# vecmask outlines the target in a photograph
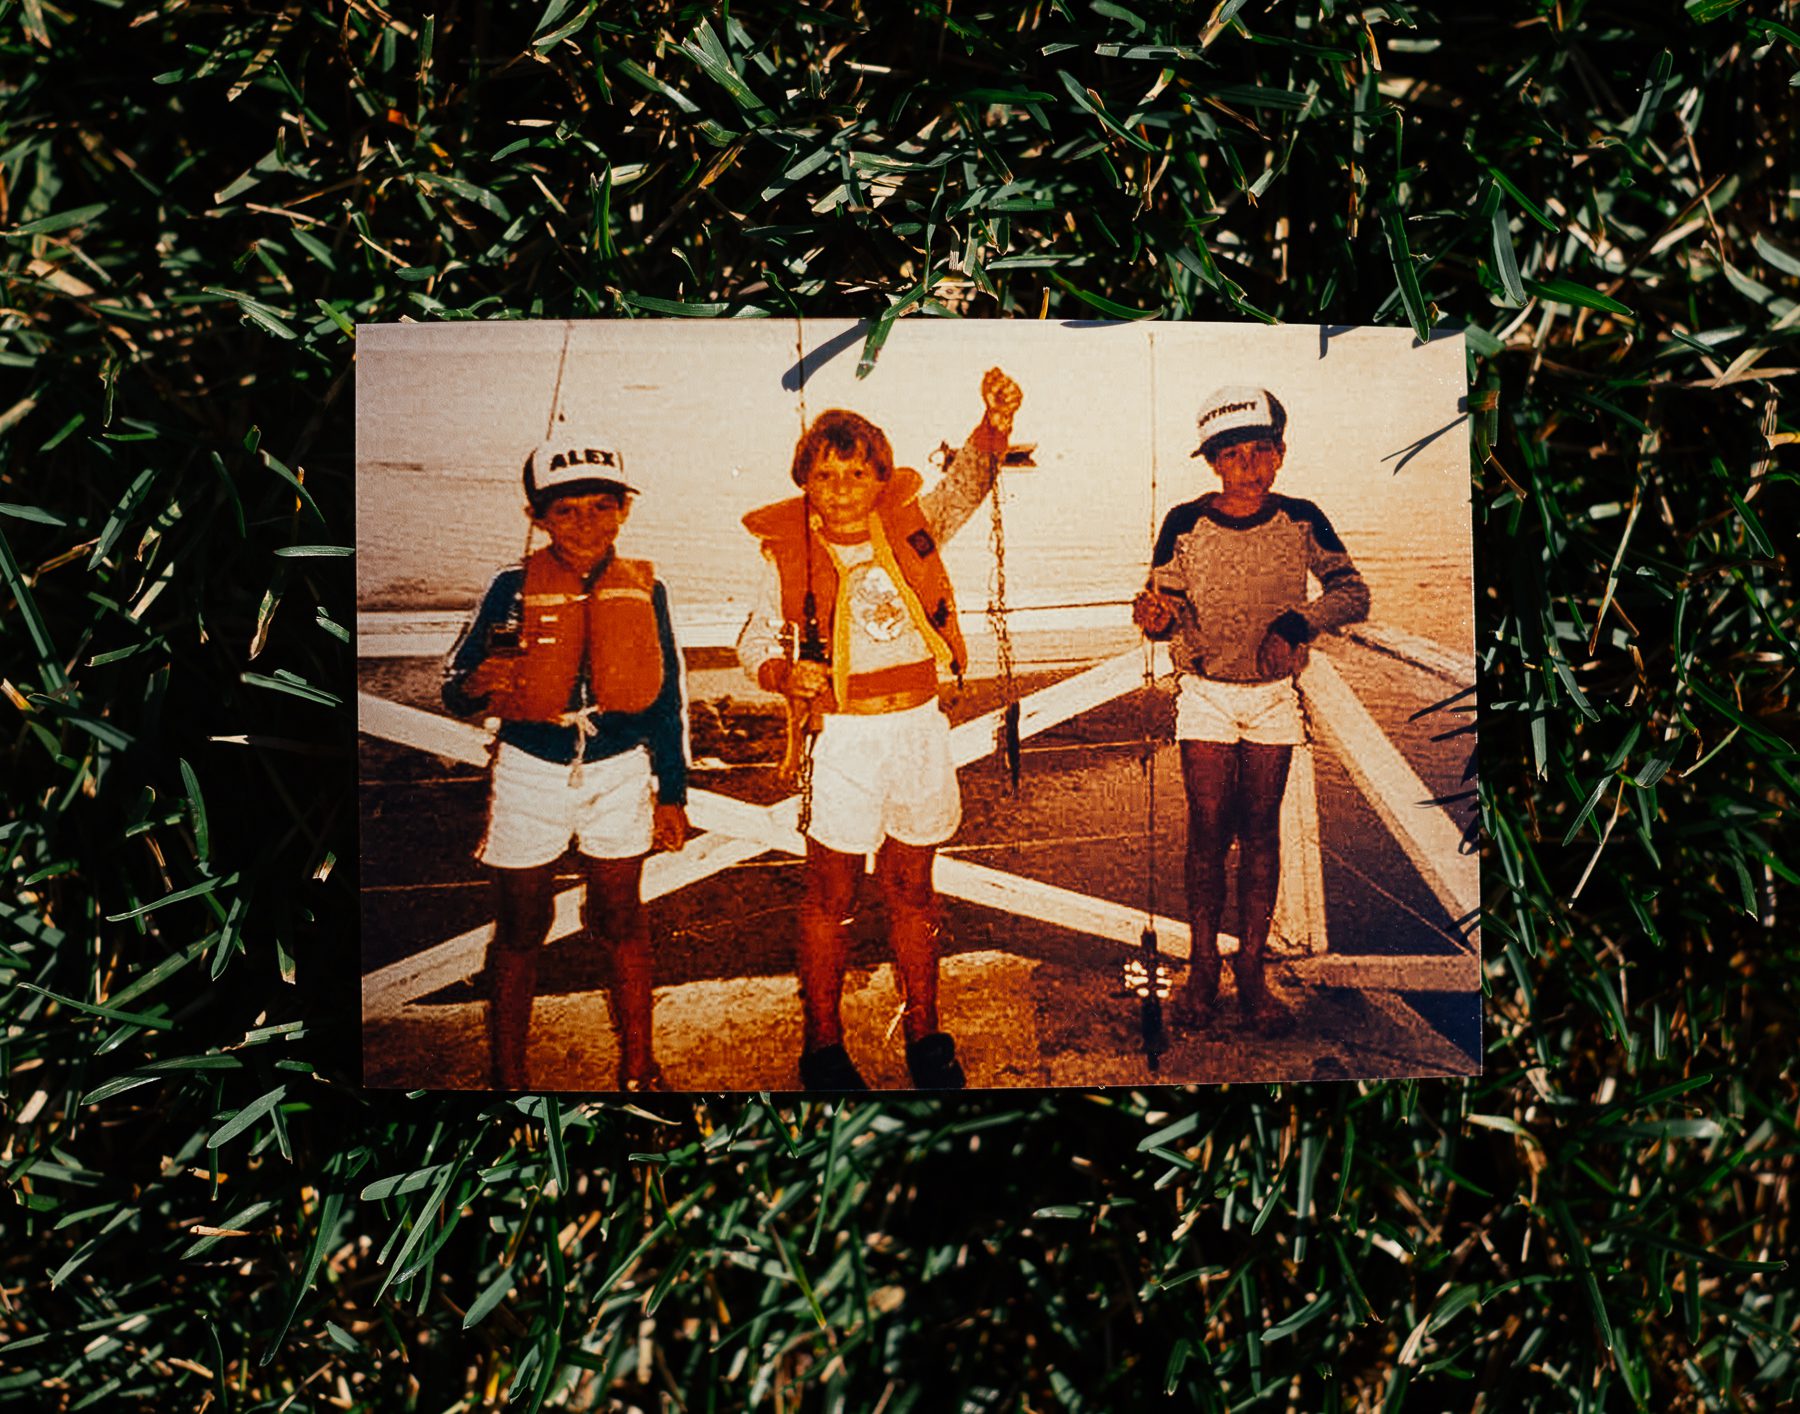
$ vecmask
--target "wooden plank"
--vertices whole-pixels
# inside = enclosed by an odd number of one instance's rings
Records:
[[[476,725],[401,704],[358,690],[358,731],[434,754],[447,759],[484,768],[489,764],[491,734]]]
[[[1141,649],[1130,650],[1021,698],[1020,737],[1025,740],[1145,685],[1145,658]],[[982,759],[996,750],[1004,712],[997,709],[960,724],[952,732],[953,755],[958,768]],[[1158,677],[1169,672],[1166,647],[1158,644],[1151,668]]]
[[[484,966],[486,946],[493,936],[494,925],[486,923],[364,976],[362,983],[364,1023],[398,1017],[406,1005],[420,997],[475,976]],[[564,937],[580,927],[580,887],[561,890],[555,897],[549,939]]]
[[[1312,985],[1372,991],[1471,992],[1480,990],[1480,962],[1471,954],[1401,956],[1334,953],[1291,960],[1286,964],[1298,978]]]
[[[670,894],[732,866],[748,861],[768,852],[768,847],[761,839],[743,838],[720,832],[705,832],[691,838],[680,852],[652,854],[646,861],[641,886],[641,897],[646,902]]]
[[[796,855],[805,853],[804,843],[796,827],[798,804],[797,797],[790,797],[770,806],[759,806],[710,791],[690,790],[688,804],[689,821],[698,828],[724,833],[741,839],[758,841],[764,848]]]
[[[490,734],[475,725],[359,692],[359,731],[466,764],[485,767],[489,759]],[[763,847],[797,854],[804,851],[794,824],[798,802],[791,798],[766,808],[712,792],[695,789],[689,793],[688,813],[691,822],[697,829],[720,832],[745,841],[758,841]]]
[[[1349,626],[1339,631],[1346,637],[1373,650],[1436,677],[1453,686],[1468,687],[1475,683],[1475,664],[1472,655],[1460,654],[1430,639],[1374,623],[1362,623]]]
[[[417,998],[476,975],[484,966],[486,945],[493,935],[493,924],[484,924],[363,977],[363,1006],[365,1018],[388,1018]],[[640,894],[647,903],[731,866],[768,852],[763,843],[711,832],[692,838],[681,852],[654,854],[646,862]],[[557,892],[547,942],[572,934],[580,927],[580,885]]]
[[[1327,950],[1328,938],[1313,747],[1304,744],[1293,751],[1281,812],[1281,869],[1272,927],[1277,935],[1293,948],[1316,954]]]
[[[934,865],[934,884],[940,894],[1043,922],[1136,949],[1147,919],[1144,911],[1035,880],[994,870],[939,852]],[[1160,951],[1166,956],[1183,960],[1190,955],[1191,933],[1186,922],[1158,914],[1154,920]],[[1220,952],[1233,953],[1238,945],[1236,938],[1220,935]]]
[[[1478,910],[1480,899],[1478,859],[1462,853],[1462,833],[1443,809],[1429,802],[1433,796],[1325,655],[1313,654],[1299,682],[1315,726],[1454,921]]]
[[[1361,994],[1362,1001],[1392,1025],[1416,1048],[1426,1067],[1420,1074],[1480,1074],[1480,1056],[1470,1058],[1434,1028],[1398,994],[1384,991],[1366,991]]]

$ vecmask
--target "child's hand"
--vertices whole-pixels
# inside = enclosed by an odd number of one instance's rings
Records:
[[[831,686],[830,670],[826,665],[802,660],[794,663],[790,666],[785,692],[787,696],[808,701],[825,693]]]
[[[1153,590],[1147,589],[1140,592],[1133,601],[1133,622],[1148,638],[1157,639],[1165,637],[1176,627],[1177,613],[1166,597]]]
[[[996,367],[987,371],[983,378],[981,390],[986,410],[986,421],[1001,435],[1010,435],[1016,413],[1023,400],[1023,394],[1018,384]]]
[[[463,682],[463,690],[471,696],[483,699],[491,698],[495,693],[508,694],[515,689],[517,681],[517,663],[501,658],[491,657],[483,660]]]
[[[677,852],[684,848],[691,831],[685,808],[679,805],[656,804],[653,811],[652,852]]]
[[[1257,651],[1257,668],[1265,679],[1272,680],[1293,676],[1296,648],[1278,634],[1269,631],[1264,637]]]

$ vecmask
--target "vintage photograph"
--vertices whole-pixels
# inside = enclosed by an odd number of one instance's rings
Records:
[[[376,1087],[572,1091],[856,1090],[1118,1085],[1476,1074],[1481,1055],[1475,681],[1464,341],[1392,329],[1218,324],[1081,324],[909,318],[880,331],[853,321],[668,320],[370,325],[357,329],[357,543],[364,1070]]]

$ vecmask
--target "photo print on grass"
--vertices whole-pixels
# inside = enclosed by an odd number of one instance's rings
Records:
[[[872,364],[868,324],[809,320],[514,322],[362,326],[357,333],[357,541],[364,1064],[374,1087],[595,1092],[1090,1086],[1475,1074],[1481,1057],[1473,619],[1464,340],[1389,329],[909,319],[893,323]]]

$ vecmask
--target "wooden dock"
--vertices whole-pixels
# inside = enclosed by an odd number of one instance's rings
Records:
[[[1282,959],[1275,986],[1303,1022],[1293,1043],[1269,1043],[1226,1026],[1210,1037],[1179,1038],[1154,1077],[1130,1036],[1137,1013],[1113,980],[1150,926],[1162,955],[1178,964],[1189,952],[1186,922],[1155,907],[1132,906],[1064,871],[1052,879],[983,862],[969,826],[937,859],[939,893],[995,923],[975,925],[1004,941],[1008,930],[1078,940],[1061,955],[1032,956],[1030,941],[954,953],[944,963],[944,1002],[974,1084],[1091,1084],[1471,1072],[1477,1061],[1425,1020],[1413,1003],[1432,993],[1478,1007],[1478,945],[1457,926],[1479,908],[1478,867],[1455,824],[1325,653],[1316,653],[1300,684],[1318,745],[1297,750],[1283,815],[1283,874],[1275,930]],[[370,1083],[451,1086],[479,1083],[482,1009],[466,984],[480,969],[492,924],[481,921],[366,973],[362,985]],[[782,973],[691,978],[659,989],[656,1027],[665,1070],[684,1089],[791,1087],[799,1014],[792,976]],[[1331,948],[1314,756],[1318,749],[1347,774],[1442,911],[1428,950],[1407,955]],[[793,798],[757,804],[717,789],[694,789],[688,810],[699,835],[679,854],[652,857],[645,870],[645,899],[665,900],[725,875],[740,878],[802,852]],[[540,1000],[534,1033],[548,1050],[537,1083],[550,1088],[605,1088],[614,1065],[603,997],[578,990]],[[1021,731],[1028,741],[1107,708],[1167,673],[1167,661],[1137,648],[1061,677],[1022,699]],[[482,728],[365,691],[358,704],[363,735],[434,756],[446,767],[484,768],[490,739]],[[898,1040],[883,1040],[882,997],[892,998],[892,977],[878,964],[861,972],[852,1045],[873,1083],[904,1084]],[[1361,625],[1356,642],[1451,694],[1470,674],[1440,647]],[[1000,717],[992,710],[958,722],[952,740],[966,786],[993,762]],[[412,655],[437,651],[442,625],[433,634],[383,631],[372,646]],[[568,938],[579,928],[576,887],[559,894],[551,937]],[[1178,908],[1179,847],[1163,846],[1170,878],[1151,895]],[[1180,795],[1178,767],[1163,766],[1165,806]],[[1117,768],[1108,798],[1123,798],[1129,774]],[[426,1056],[430,1076],[404,1062]]]

